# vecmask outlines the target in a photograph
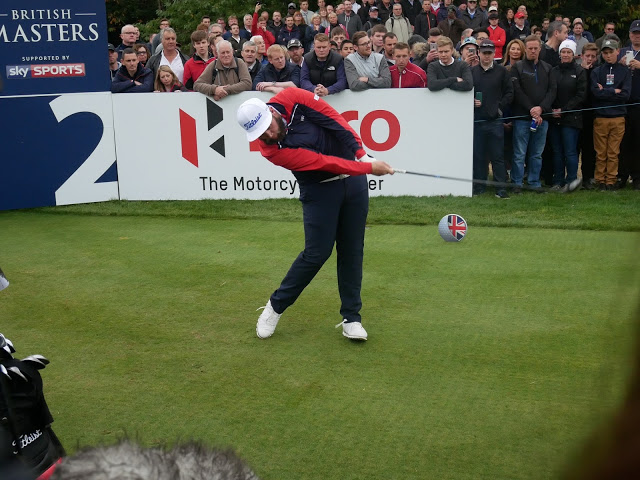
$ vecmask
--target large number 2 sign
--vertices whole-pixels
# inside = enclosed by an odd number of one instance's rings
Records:
[[[103,201],[119,198],[117,181],[99,183],[95,183],[109,168],[116,161],[112,103],[109,93],[97,93],[95,94],[82,94],[62,95],[51,101],[50,106],[58,122],[62,122],[66,118],[77,113],[86,112],[93,113],[101,119],[103,126],[102,136],[97,146],[86,160],[60,187],[56,192],[56,205],[62,205]]]

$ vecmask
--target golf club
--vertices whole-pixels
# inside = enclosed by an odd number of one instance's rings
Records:
[[[421,172],[417,172],[394,168],[394,172],[397,173],[415,175],[448,180],[464,182],[501,188],[520,188],[524,190],[528,190],[540,192],[541,191],[553,191],[547,187],[538,187],[527,185],[520,186],[507,182],[501,182],[486,180],[460,178],[441,175],[431,174]],[[583,180],[579,178],[567,184],[567,192],[572,192],[579,188]]]

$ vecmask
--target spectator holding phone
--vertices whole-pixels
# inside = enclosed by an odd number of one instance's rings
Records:
[[[272,45],[276,43],[276,39],[272,33],[267,28],[267,21],[258,16],[258,12],[260,11],[261,7],[261,3],[257,2],[255,7],[253,16],[252,21],[252,28],[251,33],[252,37],[257,36],[261,36],[264,42],[264,46],[265,52]]]
[[[428,51],[426,55],[423,59],[418,62],[418,66],[423,69],[426,74],[427,70],[428,64],[434,61],[438,60],[437,42],[443,35],[442,31],[437,27],[432,29],[428,32],[428,36],[427,41]]]
[[[478,43],[474,37],[467,37],[461,44],[459,49],[461,56],[462,60],[468,64],[470,68],[479,65],[478,47]],[[495,45],[494,50],[495,52]]]
[[[510,75],[506,68],[498,64],[494,63],[496,47],[491,40],[484,40],[479,47],[479,63],[471,69],[475,89],[474,112],[473,163],[473,178],[479,180],[487,180],[488,161],[491,160],[494,180],[498,182],[506,182],[506,169],[504,159],[504,130],[501,118],[503,113],[512,104],[514,92]],[[502,199],[510,198],[505,189],[501,187],[496,190],[495,196]],[[484,193],[484,186],[474,185],[474,194]]]

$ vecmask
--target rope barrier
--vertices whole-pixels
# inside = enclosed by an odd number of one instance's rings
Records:
[[[486,119],[474,120],[474,123],[500,121],[516,119],[531,119],[530,115],[522,115],[520,116],[502,117],[491,120]],[[581,109],[567,110],[559,112],[557,113],[563,114],[596,110],[608,108],[613,108],[609,105],[607,106],[597,107],[593,107]],[[640,105],[640,101],[635,103],[622,104],[620,105],[614,105],[617,107],[623,107],[635,106]],[[553,116],[555,113],[543,113],[542,116],[545,117]]]

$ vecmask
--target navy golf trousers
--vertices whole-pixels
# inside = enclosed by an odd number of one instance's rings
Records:
[[[366,175],[360,175],[327,182],[300,186],[305,236],[305,247],[293,263],[278,289],[271,296],[271,305],[277,313],[281,313],[291,306],[318,272],[331,254],[335,242],[337,254],[337,275],[341,306],[340,313],[347,322],[360,321],[362,271],[365,227],[368,210],[368,187]]]

